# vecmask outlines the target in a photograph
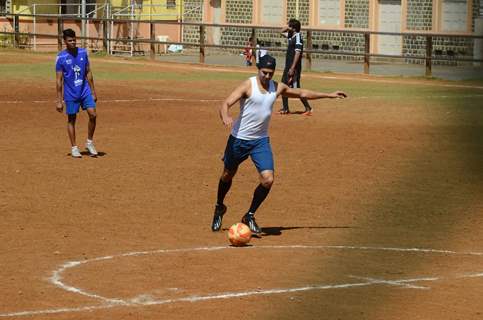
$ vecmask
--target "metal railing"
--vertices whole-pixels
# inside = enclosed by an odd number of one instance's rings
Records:
[[[307,47],[304,51],[306,55],[306,67],[310,70],[314,54],[332,54],[362,57],[365,75],[369,73],[372,58],[388,58],[421,60],[425,61],[426,76],[431,76],[433,62],[437,60],[444,60],[472,62],[483,62],[483,59],[477,59],[466,57],[454,57],[437,56],[433,49],[433,41],[434,37],[443,38],[483,39],[483,35],[479,36],[464,34],[446,34],[426,32],[406,32],[402,33],[359,30],[325,29],[307,28],[306,32]],[[188,22],[179,22],[159,20],[143,20],[100,18],[69,17],[68,19],[77,21],[88,20],[92,23],[98,23],[102,25],[103,33],[102,37],[78,37],[79,39],[89,41],[102,41],[104,51],[110,53],[110,43],[120,40],[110,36],[110,26],[113,22],[130,24],[134,22],[149,24],[149,37],[143,38],[122,39],[133,44],[150,44],[149,55],[154,59],[156,45],[162,44],[167,45],[172,44],[199,48],[199,63],[205,63],[205,48],[243,49],[247,46],[237,45],[210,44],[206,42],[206,27],[236,28],[249,29],[255,44],[258,30],[280,30],[276,27],[233,24],[211,24]],[[392,55],[371,53],[371,38],[375,35],[406,36],[415,37],[425,37],[425,55]],[[313,32],[326,33],[342,33],[363,35],[364,41],[364,48],[363,52],[334,51],[314,49],[313,44]],[[199,42],[174,41],[158,41],[155,36],[154,29],[155,24],[166,24],[184,26],[195,26],[199,28]],[[33,15],[19,14],[6,14],[8,18],[13,20],[14,28],[13,32],[0,31],[0,34],[9,34],[14,36],[14,46],[18,46],[18,40],[19,36],[57,38],[58,49],[62,50],[62,37],[63,23],[67,18],[57,15],[57,34],[49,34],[20,32],[20,17],[33,17]],[[259,48],[274,51],[285,51],[285,48],[271,46]],[[51,19],[52,15],[36,15],[36,18],[46,17]],[[253,50],[257,49],[254,45]]]

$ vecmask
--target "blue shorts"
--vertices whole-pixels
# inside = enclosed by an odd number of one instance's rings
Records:
[[[65,101],[66,107],[66,114],[71,115],[76,114],[80,111],[79,110],[81,106],[83,111],[89,108],[96,108],[96,104],[92,96],[93,95],[87,95],[87,96],[78,100],[72,101]]]
[[[266,170],[274,171],[274,161],[269,138],[267,137],[254,140],[244,140],[236,138],[230,134],[227,144],[223,160],[226,169],[231,170],[237,169],[240,164],[250,156],[259,173]]]

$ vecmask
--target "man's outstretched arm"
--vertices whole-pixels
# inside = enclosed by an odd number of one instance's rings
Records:
[[[321,99],[326,98],[345,98],[348,96],[342,91],[337,91],[330,93],[326,93],[309,90],[305,89],[295,88],[291,88],[283,83],[278,83],[278,95],[281,95],[285,97],[292,98],[301,98],[309,100]]]

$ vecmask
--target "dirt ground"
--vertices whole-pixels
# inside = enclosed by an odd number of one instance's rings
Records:
[[[256,215],[264,233],[246,248],[232,248],[227,241],[226,228],[239,220],[248,207],[258,178],[252,162],[244,162],[225,201],[228,207],[223,232],[211,233],[210,226],[227,133],[218,118],[217,107],[237,81],[196,81],[171,85],[164,81],[96,81],[98,94],[98,126],[95,138],[100,157],[72,159],[65,129],[65,117],[55,111],[55,82],[30,79],[13,82],[0,78],[0,318],[59,319],[435,319],[483,319],[483,180],[482,105],[473,106],[472,113],[440,107],[436,102],[407,99],[392,100],[354,96],[344,101],[322,100],[313,102],[315,112],[311,118],[296,113],[288,116],[273,115],[270,132],[276,167],[276,181],[270,194]],[[77,141],[83,148],[88,117],[82,112],[77,123]],[[164,69],[188,67],[158,64]],[[344,81],[331,80],[343,89]],[[294,100],[294,111],[302,107]]]

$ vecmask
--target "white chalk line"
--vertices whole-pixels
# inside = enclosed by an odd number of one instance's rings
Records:
[[[193,295],[179,298],[158,300],[150,298],[146,295],[143,299],[135,298],[128,300],[117,298],[107,298],[94,293],[90,293],[82,289],[65,284],[62,280],[62,273],[68,269],[76,268],[91,262],[110,260],[125,257],[131,257],[169,253],[176,253],[202,251],[237,250],[272,249],[327,249],[406,252],[415,253],[428,253],[450,255],[460,255],[483,256],[481,252],[461,252],[446,250],[415,248],[377,247],[359,246],[322,246],[292,245],[290,246],[256,246],[244,248],[235,248],[223,246],[174,249],[164,249],[148,251],[138,251],[100,257],[79,261],[66,262],[57,269],[52,272],[49,282],[58,288],[101,301],[100,305],[83,306],[79,307],[24,311],[5,313],[0,313],[0,317],[15,317],[48,314],[69,313],[90,311],[120,307],[139,307],[184,302],[198,302],[219,299],[230,299],[238,297],[291,293],[318,290],[340,289],[376,285],[386,285],[412,289],[421,289],[428,290],[429,287],[414,285],[410,283],[421,282],[438,281],[448,279],[478,278],[483,276],[483,272],[462,274],[451,277],[425,277],[409,279],[401,279],[391,280],[349,275],[349,278],[364,280],[359,282],[336,284],[320,284],[294,288],[281,288],[250,290],[238,292],[226,292],[204,295]]]
[[[429,287],[419,286],[407,284],[408,283],[419,281],[435,281],[439,279],[434,277],[430,278],[406,279],[407,280],[388,280],[372,278],[368,277],[350,276],[352,278],[369,281],[372,284],[385,284],[394,286],[398,286],[406,288],[417,289],[430,289]]]

